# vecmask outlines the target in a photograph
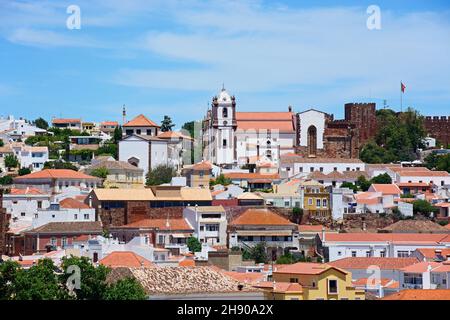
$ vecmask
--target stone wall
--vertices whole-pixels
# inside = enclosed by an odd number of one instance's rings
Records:
[[[445,149],[450,143],[450,117],[442,116],[440,117],[436,116],[432,117],[428,116],[424,118],[424,125],[427,132],[430,136],[437,139],[440,143],[444,144]],[[439,147],[441,146],[436,146]]]

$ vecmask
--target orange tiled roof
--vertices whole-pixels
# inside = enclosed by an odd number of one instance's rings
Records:
[[[43,169],[45,170],[35,172],[25,175],[17,177],[13,180],[37,179],[94,179],[98,180],[99,178],[85,174],[81,172],[76,171],[67,169]]]
[[[429,187],[430,185],[426,183],[416,183],[413,182],[409,183],[397,183],[397,186],[401,187],[399,188],[416,187]]]
[[[11,189],[9,194],[14,195],[47,195],[47,193],[37,188],[30,187],[28,188],[23,189],[13,188]]]
[[[118,122],[116,121],[105,121],[100,124],[103,126],[118,126]]]
[[[196,265],[195,266],[195,261],[191,259],[185,259],[181,261],[180,261],[178,265],[181,267],[195,267]]]
[[[304,292],[302,287],[299,283],[277,282],[276,283],[268,281],[264,281],[264,282],[257,283],[253,285],[255,288],[266,289],[271,289],[276,293],[281,293],[292,292],[300,293]]]
[[[302,274],[315,275],[320,274],[326,271],[330,268],[336,269],[344,273],[348,273],[346,271],[330,265],[328,264],[303,262],[299,262],[294,264],[282,266],[272,273],[295,274]]]
[[[450,255],[450,249],[442,248],[444,249],[425,248],[417,248],[419,249],[415,249],[420,253],[427,259],[433,259],[435,258],[437,253],[435,252],[438,250],[440,254],[441,255],[445,258],[448,255]]]
[[[382,194],[391,195],[396,195],[401,194],[401,191],[397,185],[393,184],[372,184],[372,188],[376,191],[374,192],[381,192]]]
[[[150,267],[155,265],[148,260],[138,255],[133,252],[127,251],[116,251],[111,253],[104,258],[99,261],[100,264],[110,267],[114,268],[119,267],[143,267],[141,266]]]
[[[400,176],[423,177],[432,176],[432,177],[436,176],[440,177],[445,176],[450,176],[450,175],[448,172],[444,171],[434,171],[428,170],[430,171],[403,171],[397,172]]]
[[[179,132],[173,131],[168,131],[158,134],[158,138],[165,139],[180,138],[188,140],[194,140],[194,139]]]
[[[415,264],[410,265],[403,268],[401,270],[406,273],[422,273],[426,272],[431,266],[431,270],[439,266],[441,266],[441,263],[435,262],[429,261],[431,262],[422,261],[424,262],[419,262]]]
[[[285,218],[267,209],[248,209],[237,218],[230,223],[232,225],[286,225],[284,226],[295,225]]]
[[[146,117],[142,114],[140,114],[133,119],[129,121],[122,126],[126,127],[161,127],[154,122]]]
[[[59,202],[61,208],[70,209],[89,209],[90,207],[86,204],[75,199],[71,198],[66,198],[62,200]]]
[[[156,228],[160,230],[193,230],[192,228],[184,218],[171,218],[167,219],[145,219],[130,223],[121,227],[122,228]]]
[[[407,289],[387,296],[382,299],[384,300],[450,300],[450,290],[448,289]]]
[[[54,124],[60,124],[77,123],[81,123],[81,119],[77,118],[56,118],[52,120],[53,125]]]
[[[386,288],[397,289],[401,286],[399,282],[392,279],[381,278],[379,283],[382,287]],[[375,281],[373,281],[374,279],[365,278],[361,278],[351,282],[353,285],[359,287],[367,287],[376,285]]]
[[[323,225],[308,225],[302,224],[304,225],[298,225],[298,231],[301,232],[321,232],[324,227]]]
[[[263,280],[266,276],[264,273],[256,272],[245,273],[243,272],[225,271],[223,273],[231,277],[240,282],[254,284],[259,282]]]
[[[191,167],[191,169],[196,170],[211,170],[212,168],[212,164],[208,161],[202,161],[195,164]]]
[[[226,173],[223,175],[227,178],[232,179],[268,179],[275,180],[279,179],[279,174],[267,174],[257,173],[229,172],[231,173]]]
[[[380,267],[380,269],[397,270],[401,269],[405,267],[419,262],[418,258],[403,258],[363,257],[348,257],[328,263],[329,265],[348,270],[349,269],[367,269],[370,265],[375,265]]]
[[[263,129],[278,130],[281,132],[291,133],[295,132],[294,118],[292,112],[236,112],[236,118],[238,130],[265,130]]]

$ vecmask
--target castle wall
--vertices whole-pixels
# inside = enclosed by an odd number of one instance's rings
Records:
[[[442,144],[444,144],[444,148],[448,147],[450,143],[450,116],[446,117],[446,116],[437,117],[439,116],[430,117],[432,116],[426,116],[424,119],[424,125],[427,132],[430,136],[438,140]]]

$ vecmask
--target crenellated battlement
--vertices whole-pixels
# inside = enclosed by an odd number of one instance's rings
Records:
[[[424,118],[425,122],[440,122],[438,123],[445,122],[449,122],[450,124],[450,116],[425,116]]]

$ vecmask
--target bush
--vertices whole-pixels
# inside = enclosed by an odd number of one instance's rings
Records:
[[[176,172],[174,168],[170,166],[165,165],[161,165],[151,170],[147,173],[146,181],[146,185],[151,186],[158,185],[171,182],[172,177],[176,176]]]
[[[201,252],[202,246],[198,239],[194,237],[190,237],[187,241],[187,245],[189,249],[190,252]]]
[[[100,167],[91,171],[90,174],[91,175],[99,178],[106,179],[109,173],[108,169],[105,167]]]
[[[218,185],[222,185],[226,186],[231,184],[232,183],[231,179],[227,178],[222,174],[215,179],[212,179],[210,182],[210,186]]]
[[[26,175],[31,173],[31,169],[24,167],[22,169],[21,167],[18,171],[18,175],[21,176]]]

